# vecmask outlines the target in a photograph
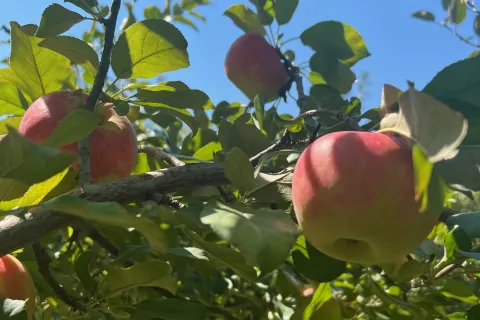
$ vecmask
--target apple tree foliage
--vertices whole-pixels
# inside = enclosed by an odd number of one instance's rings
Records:
[[[298,100],[299,112],[318,111],[298,118],[298,113],[280,114],[277,109],[283,98],[266,105],[259,96],[252,101],[212,101],[208,94],[175,79],[175,71],[190,67],[188,41],[175,26],[183,23],[196,30],[198,23],[209,22],[197,9],[213,4],[207,0],[164,1],[166,6],[146,5],[140,18],[133,10],[141,1],[66,0],[46,7],[36,24],[21,25],[13,20],[1,29],[9,34],[10,54],[0,72],[0,134],[6,134],[0,143],[0,255],[12,253],[29,269],[37,289],[37,319],[275,319],[290,320],[323,319],[480,319],[480,247],[477,240],[480,236],[480,170],[480,56],[471,55],[440,70],[424,88],[385,86],[380,106],[363,106],[361,99],[350,94],[357,78],[351,67],[370,56],[369,46],[354,27],[340,21],[320,21],[298,35],[300,41],[290,41],[282,36],[298,6],[299,0],[252,0],[230,6],[223,15],[242,30],[259,32],[280,49],[286,63],[310,84],[308,91],[293,79],[283,95],[290,101]],[[299,231],[292,211],[290,182],[296,159],[311,137],[342,130],[359,130],[394,129],[413,136],[426,149],[414,157],[418,174],[417,185],[426,189],[435,176],[448,186],[441,221],[410,256],[389,265],[363,266],[336,260],[313,248]],[[100,98],[112,102],[118,114],[127,115],[135,128],[141,149],[132,177],[149,177],[153,196],[134,194],[138,187],[120,188],[121,182],[77,187],[74,173],[67,168],[76,158],[47,146],[30,142],[15,131],[25,111],[32,102],[44,94],[62,89],[91,91],[99,71],[106,66],[103,58],[112,7],[121,1],[128,15],[117,20],[108,74]],[[79,113],[55,132],[57,146],[86,138],[91,131],[90,121]],[[475,13],[475,33],[479,35],[479,15],[473,1],[441,1],[454,24],[462,21],[467,12]],[[2,298],[1,318],[22,319],[24,302]],[[314,51],[308,61],[296,60],[295,49],[305,45]],[[88,26],[80,38],[65,35],[66,31],[78,24]],[[63,214],[71,218],[56,228],[48,228]],[[434,22],[433,14],[423,11],[413,15]],[[403,114],[398,118],[384,117],[383,109],[393,107],[388,114]],[[456,122],[451,110],[460,113],[465,121]],[[287,131],[292,140],[282,140]]]

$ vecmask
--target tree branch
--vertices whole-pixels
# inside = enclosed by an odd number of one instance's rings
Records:
[[[99,202],[106,201],[116,201],[122,203],[126,203],[142,201],[153,191],[166,194],[186,189],[207,186],[230,184],[224,173],[223,165],[212,163],[202,163],[170,168],[132,176],[108,183],[87,185],[80,189],[75,190],[72,194],[77,195],[87,200]],[[7,254],[39,240],[46,234],[76,221],[76,218],[57,211],[47,211],[33,214],[27,213],[21,216],[13,215],[6,216],[0,223],[0,256]]]
[[[67,293],[65,289],[59,284],[50,271],[49,266],[51,262],[51,258],[42,246],[37,242],[33,243],[33,248],[39,271],[54,293],[61,299],[66,303],[72,307],[77,310],[84,311],[86,310],[85,306]]]
[[[96,103],[101,94],[110,65],[110,56],[112,51],[114,39],[116,23],[121,4],[121,0],[113,0],[112,2],[110,14],[109,18],[105,22],[105,42],[98,70],[94,80],[94,83],[86,101],[84,108],[93,112]],[[79,184],[83,185],[91,183],[90,165],[90,155],[89,140],[90,136],[89,136],[79,141],[78,153],[79,155]]]

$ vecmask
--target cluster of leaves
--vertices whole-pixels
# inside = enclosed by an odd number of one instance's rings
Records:
[[[269,108],[256,98],[252,113],[249,105],[231,101],[212,102],[207,94],[179,81],[158,81],[161,74],[189,67],[188,43],[174,22],[191,24],[185,14],[203,18],[193,9],[209,1],[183,1],[172,5],[169,0],[164,10],[151,6],[144,9],[145,20],[137,21],[133,13],[133,3],[124,2],[129,12],[113,45],[110,64],[115,78],[109,79],[100,99],[113,103],[118,113],[127,115],[134,125],[140,144],[161,148],[188,164],[215,163],[223,165],[234,199],[226,202],[222,191],[212,186],[185,188],[170,194],[185,205],[175,207],[153,200],[131,202],[93,202],[74,195],[75,177],[69,167],[76,157],[52,148],[80,140],[94,130],[82,113],[74,113],[56,129],[47,143],[36,144],[19,135],[16,130],[26,109],[37,97],[61,89],[90,90],[100,65],[99,52],[103,50],[104,32],[99,27],[110,11],[95,0],[69,0],[79,10],[70,10],[56,3],[46,8],[38,25],[10,23],[11,51],[8,67],[0,70],[0,134],[7,134],[0,143],[0,211],[4,216],[30,210],[34,215],[53,210],[89,220],[118,251],[109,249],[90,235],[65,227],[40,239],[52,260],[49,267],[56,280],[86,310],[74,310],[48,283],[29,245],[15,254],[31,271],[38,290],[40,318],[97,319],[109,314],[117,318],[148,319],[341,319],[438,319],[473,319],[480,314],[478,281],[475,275],[480,272],[474,239],[478,239],[478,213],[453,215],[435,229],[410,259],[399,264],[368,268],[335,260],[314,249],[298,231],[291,205],[291,177],[295,162],[304,145],[292,143],[281,150],[263,153],[288,131],[294,141],[304,141],[321,125],[320,136],[332,131],[353,130],[340,114],[362,122],[363,131],[378,128],[381,118],[380,107],[363,112],[359,97],[345,98],[357,77],[350,68],[370,54],[362,37],[352,26],[336,21],[324,21],[311,26],[299,36],[302,44],[314,50],[305,76],[313,85],[299,103],[302,112],[322,108],[331,111],[310,119],[277,112],[278,100]],[[422,91],[463,114],[470,125],[457,157],[439,164],[438,169],[448,184],[468,196],[480,189],[477,166],[479,155],[480,57],[473,57],[448,66],[436,75]],[[298,0],[251,0],[249,4],[231,5],[224,14],[243,30],[261,32],[277,45],[292,64],[299,66],[293,49],[286,49],[282,34],[273,34],[271,25],[286,26],[295,12]],[[169,167],[169,163],[148,153],[139,153],[134,175]],[[90,30],[83,34],[83,40],[62,34],[86,17],[93,21]],[[448,264],[456,264],[452,272],[439,276],[441,270]],[[453,191],[449,196],[450,207],[456,206]],[[476,171],[475,178],[464,173]]]
[[[413,13],[412,16],[427,22],[433,22],[445,28],[454,34],[458,38],[469,45],[470,45],[478,49],[471,53],[471,56],[479,54],[480,43],[478,39],[480,36],[480,9],[476,5],[474,0],[442,0],[442,6],[447,15],[443,20],[439,21],[432,12],[425,10],[420,10]],[[473,16],[473,28],[474,35],[467,37],[461,35],[457,30],[458,26],[464,23],[469,13]]]

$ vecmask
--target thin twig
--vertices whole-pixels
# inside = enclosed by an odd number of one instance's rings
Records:
[[[179,201],[171,197],[161,193],[156,192],[152,194],[152,200],[153,200],[158,204],[165,204],[175,209],[179,210],[183,209],[186,205]]]
[[[340,111],[328,109],[318,108],[319,109],[314,109],[306,111],[298,115],[298,116],[291,120],[291,122],[294,122],[302,118],[315,116],[321,114],[325,114],[335,118],[338,120],[347,122],[351,128],[357,131],[362,131],[362,130],[357,121],[356,121],[351,117]]]
[[[58,283],[50,271],[49,266],[51,262],[51,258],[43,247],[36,241],[32,246],[33,248],[39,271],[52,290],[59,298],[72,307],[77,310],[86,311],[85,306],[67,293],[63,287]]]
[[[94,80],[94,83],[86,101],[84,108],[93,112],[96,103],[101,94],[110,65],[110,57],[113,46],[116,24],[119,11],[120,10],[121,0],[113,0],[112,2],[110,14],[109,18],[105,22],[105,42],[98,70]],[[79,175],[78,173],[79,181],[79,185],[82,186],[91,183],[90,164],[90,149],[89,142],[90,136],[89,136],[79,141],[78,151],[79,157]]]
[[[151,146],[146,145],[142,145],[138,147],[138,152],[140,153],[144,153],[151,156],[155,157],[168,163],[170,166],[175,167],[181,166],[185,165],[185,163],[174,156],[169,154],[162,150],[162,149]]]
[[[291,138],[287,129],[285,132],[280,139],[276,141],[276,142],[266,149],[260,152],[254,156],[249,159],[253,166],[256,166],[258,163],[260,158],[266,154],[272,152],[279,150],[284,147],[288,145],[291,141]]]

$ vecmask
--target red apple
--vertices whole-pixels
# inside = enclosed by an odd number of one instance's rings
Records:
[[[437,223],[441,211],[419,213],[420,204],[415,200],[414,187],[414,174],[410,148],[395,137],[380,133],[343,131],[331,133],[321,137],[305,149],[299,158],[294,171],[292,183],[292,196],[295,213],[299,224],[307,240],[320,251],[334,258],[349,262],[369,265],[393,262],[417,248]],[[434,207],[442,208],[440,203]]]
[[[100,123],[90,136],[90,147],[91,177],[94,182],[110,181],[129,176],[136,166],[138,148],[135,130],[126,116],[119,116],[113,108],[105,108],[97,111],[100,118]],[[83,101],[71,90],[63,90],[47,94],[37,99],[26,111],[19,125],[19,133],[38,143],[43,142],[53,131],[68,113],[83,105],[89,94],[83,93]],[[60,147],[60,149],[78,153],[78,142]],[[78,167],[75,162],[74,168]]]
[[[0,297],[16,300],[28,300],[26,303],[26,308],[28,319],[32,319],[35,311],[35,297],[36,295],[34,282],[28,272],[17,258],[9,254],[0,258]]]
[[[246,33],[239,37],[231,46],[227,54],[225,62],[225,72],[229,80],[251,100],[253,100],[257,94],[264,94],[267,102],[275,100],[278,96],[278,92],[287,81],[289,77],[277,53],[276,48],[269,44],[261,34],[255,33]]]

